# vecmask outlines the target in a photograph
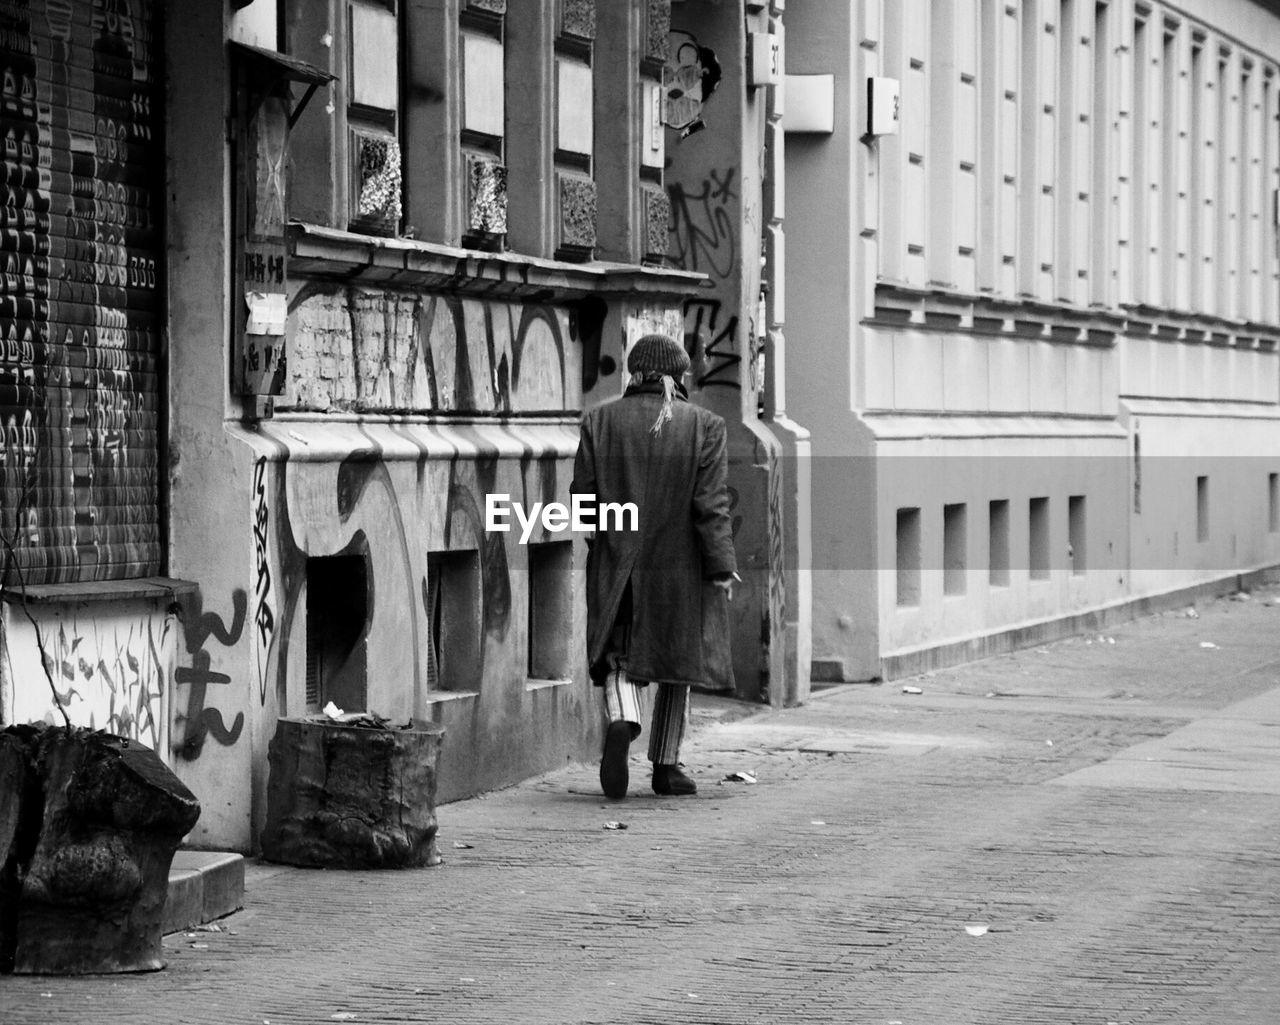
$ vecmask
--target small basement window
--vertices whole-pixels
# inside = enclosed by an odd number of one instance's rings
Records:
[[[569,679],[572,675],[571,657],[573,620],[572,613],[572,543],[567,541],[528,544],[528,676],[535,679],[552,680]]]
[[[905,507],[897,510],[896,530],[897,606],[917,606],[920,602],[921,549],[920,524],[920,509],[916,507]]]
[[[1196,480],[1196,540],[1201,543],[1208,541],[1210,533],[1209,482],[1208,476],[1198,476]]]
[[[944,594],[950,596],[964,594],[966,590],[967,568],[967,506],[963,503],[944,505],[943,561],[944,565]]]
[[[481,589],[479,552],[475,550],[429,552],[427,560],[426,605],[429,626],[428,645],[428,689],[447,691],[479,691],[482,672],[481,650],[482,638]]]
[[[1009,517],[1009,501],[1005,499],[989,501],[989,584],[994,587],[1004,587],[1010,584]]]
[[[369,615],[367,562],[362,554],[308,557],[306,564],[306,625],[307,629],[306,662],[306,702],[309,711],[319,710],[331,701],[345,711],[365,711],[367,704],[367,660],[366,643]]]
[[[1048,579],[1050,572],[1050,536],[1049,503],[1048,497],[1030,498],[1029,507],[1029,573],[1032,580]]]
[[[1071,561],[1072,573],[1077,575],[1084,574],[1087,569],[1087,516],[1086,496],[1074,495],[1068,498],[1069,553]]]

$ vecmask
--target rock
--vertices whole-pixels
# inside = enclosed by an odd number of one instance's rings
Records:
[[[308,867],[357,869],[422,867],[439,864],[435,807],[436,770],[444,727],[428,723],[401,729],[376,729],[319,718],[282,718],[268,749],[269,774],[266,824],[261,837],[262,855],[269,860]]]
[[[75,974],[155,970],[163,967],[161,939],[169,870],[175,850],[201,814],[197,799],[152,750],[134,741],[97,731],[40,724],[8,727],[0,737],[0,972]]]

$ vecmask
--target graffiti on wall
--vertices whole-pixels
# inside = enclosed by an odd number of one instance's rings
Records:
[[[44,670],[39,667],[36,643],[9,643],[8,648],[13,678],[25,681],[14,693],[15,721],[58,721],[46,685],[46,671],[52,679],[57,700],[73,724],[104,730],[139,741],[161,751],[168,735],[165,722],[165,695],[171,692],[177,654],[177,618],[172,612],[146,611],[134,615],[93,617],[72,616],[42,623]]]
[[[713,169],[697,187],[688,189],[680,182],[669,182],[668,189],[671,211],[670,234],[671,245],[670,258],[681,269],[707,273],[717,278],[727,278],[737,270],[738,252],[734,202],[737,198],[735,168],[721,172]]]
[[[510,642],[519,609],[508,536],[484,529],[485,495],[507,492],[528,508],[537,502],[563,501],[566,476],[559,472],[558,461],[569,457],[526,447],[520,455],[499,456],[478,429],[460,424],[446,429],[449,454],[423,440],[432,429],[424,426],[413,436],[398,428],[362,429],[362,448],[337,461],[259,459],[254,475],[266,489],[265,554],[280,570],[272,574],[273,630],[259,636],[249,610],[232,627],[249,622],[269,690],[282,708],[296,705],[302,695],[297,646],[314,641],[305,635],[306,606],[327,596],[307,593],[307,560],[356,553],[364,560],[368,583],[367,622],[355,625],[351,635],[367,640],[369,673],[366,694],[370,709],[387,714],[394,701],[408,707],[433,684],[430,669],[438,637],[430,554],[438,552],[474,552],[476,603],[448,614],[471,616],[478,644],[476,673],[484,674],[486,660],[498,651],[523,652],[526,646]],[[388,451],[383,442],[416,437],[422,449],[415,458]],[[308,700],[325,701],[323,684]]]
[[[664,77],[665,91],[662,122],[668,127],[677,131],[681,139],[704,129],[706,125],[703,116],[704,107],[721,80],[722,70],[714,51],[702,45],[691,33],[677,30],[669,34],[668,60]]]
[[[454,296],[395,293],[351,288],[307,294],[295,303],[293,348],[286,391],[277,408],[382,412],[461,412],[500,413],[556,411],[578,407],[582,357],[578,346],[571,344],[569,308],[536,303],[500,302]]]
[[[667,185],[671,206],[671,259],[682,269],[707,273],[717,279],[726,279],[737,271],[738,249],[734,212],[737,195],[734,168],[721,172],[713,170],[695,190],[687,190],[677,181]],[[695,369],[695,383],[698,388],[721,387],[741,389],[739,366],[743,358],[739,329],[740,323],[737,313],[726,313],[722,299],[695,297],[685,303],[685,342]]]
[[[684,331],[685,343],[695,370],[696,387],[703,388],[718,386],[739,389],[737,370],[742,358],[737,350],[738,316],[724,317],[720,300],[696,298],[686,301]]]
[[[157,506],[158,312],[156,266],[159,190],[154,187],[160,143],[151,101],[157,81],[156,52],[150,45],[157,6],[149,2],[84,5],[73,18],[67,0],[32,0],[4,6],[4,32],[0,40],[0,101],[6,122],[3,149],[7,201],[0,213],[0,322],[4,327],[0,365],[0,411],[4,413],[0,492],[4,532],[14,543],[14,559],[27,583],[128,578],[156,572],[161,558]]]
[[[274,595],[272,588],[273,579],[268,538],[270,518],[266,481],[266,460],[261,458],[255,463],[252,486],[252,522],[255,564],[254,597],[255,660],[260,704],[265,705],[267,693],[267,670],[265,653],[270,649],[275,630]]]
[[[227,648],[237,644],[243,632],[247,616],[248,598],[245,591],[237,589],[233,595],[231,625],[226,624],[218,613],[204,610],[202,597],[197,593],[190,601],[184,615],[184,630],[189,664],[178,666],[174,672],[175,692],[174,732],[172,750],[180,758],[190,761],[198,760],[210,735],[221,746],[232,746],[238,741],[245,725],[244,711],[237,711],[229,727],[210,688],[218,689],[232,685],[231,675],[213,670],[211,654],[205,646],[211,637]]]

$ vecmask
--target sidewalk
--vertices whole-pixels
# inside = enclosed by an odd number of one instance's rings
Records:
[[[169,968],[148,977],[0,978],[0,1021],[7,1023],[450,1023],[933,1023],[1146,1023],[1270,1025],[1280,1019],[1280,596],[1271,591],[1138,621],[1100,637],[1078,638],[881,686],[846,685],[818,691],[808,706],[778,712],[700,695],[685,763],[701,787],[696,798],[657,798],[648,791],[641,743],[633,746],[632,797],[617,803],[600,797],[595,765],[574,766],[497,793],[440,807],[442,866],[409,872],[341,873],[247,864],[245,909],[216,923],[220,930],[168,936]]]

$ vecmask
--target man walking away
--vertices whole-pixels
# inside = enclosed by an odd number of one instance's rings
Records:
[[[601,523],[589,545],[586,586],[588,663],[593,684],[603,689],[608,721],[600,770],[602,791],[611,799],[627,796],[629,744],[640,735],[648,683],[656,684],[648,755],[653,764],[652,787],[660,795],[696,794],[696,784],[679,768],[679,752],[688,721],[690,684],[718,690],[732,687],[726,603],[737,575],[729,512],[726,430],[723,418],[688,401],[683,382],[691,363],[682,345],[670,336],[649,333],[636,342],[626,362],[632,379],[623,396],[587,412],[583,417],[572,492],[595,497],[597,510],[607,503],[634,503],[638,511],[636,531],[615,523]]]

